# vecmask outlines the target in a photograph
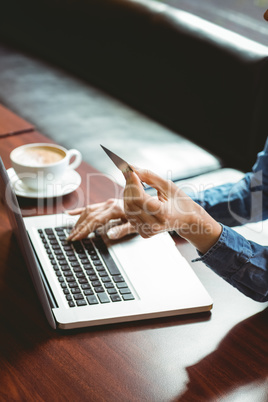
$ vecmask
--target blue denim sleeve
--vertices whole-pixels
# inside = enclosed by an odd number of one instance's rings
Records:
[[[268,247],[264,247],[256,243],[249,241],[226,225],[231,226],[236,226],[255,221],[264,220],[268,218],[268,139],[267,139],[264,150],[258,154],[257,160],[251,172],[245,175],[242,180],[234,184],[230,183],[207,190],[203,193],[193,199],[201,205],[213,218],[222,223],[223,231],[218,241],[204,256],[198,251],[199,257],[195,261],[202,261],[215,272],[246,295],[257,301],[263,302],[268,300]]]
[[[247,296],[257,301],[262,302],[268,301],[268,247],[263,247],[256,243],[249,241],[229,227],[223,226],[222,234],[217,242],[207,253],[203,255],[198,251],[200,257],[192,261],[202,261],[216,273]]]
[[[206,190],[203,192],[191,197],[205,209],[215,220],[219,221],[228,226],[236,226],[251,222],[268,219],[268,139],[267,139],[264,150],[258,154],[257,160],[250,173],[247,173],[243,179],[236,183],[229,183]]]

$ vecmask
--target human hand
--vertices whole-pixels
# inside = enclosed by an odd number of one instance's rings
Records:
[[[175,230],[181,236],[189,241],[202,252],[206,252],[219,238],[222,228],[201,206],[196,203],[178,187],[173,182],[165,180],[150,171],[133,168],[134,172],[125,172],[126,186],[124,193],[124,203],[125,215],[128,220],[136,229],[142,237],[147,238],[161,232]],[[145,192],[140,182],[141,181],[145,182],[156,189],[158,194],[158,199],[152,197]]]
[[[110,239],[118,239],[128,234],[135,233],[136,229],[126,220],[123,204],[123,200],[115,199],[108,199],[107,201],[86,206],[87,207],[66,211],[71,215],[80,215],[80,216],[75,226],[67,238],[68,241],[74,241],[79,240],[87,236],[91,233],[98,229],[104,231]]]

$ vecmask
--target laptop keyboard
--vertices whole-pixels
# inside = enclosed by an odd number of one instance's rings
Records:
[[[111,256],[104,242],[100,236],[93,239],[86,238],[80,241],[71,242],[67,242],[66,238],[69,232],[68,228],[64,227],[51,228],[39,229],[38,231],[61,287],[70,307],[101,304],[115,302],[129,301],[135,299],[124,278]]]

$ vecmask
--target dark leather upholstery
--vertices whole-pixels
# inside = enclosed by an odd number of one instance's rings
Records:
[[[153,1],[111,0],[8,0],[1,8],[0,37],[7,42],[11,42],[74,73],[87,81],[105,90],[218,155],[230,166],[249,169],[254,161],[256,152],[261,150],[267,133],[266,126],[266,116],[268,93],[268,50],[263,46],[251,42],[184,12],[179,11]]]

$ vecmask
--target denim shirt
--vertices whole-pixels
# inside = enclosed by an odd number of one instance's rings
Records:
[[[268,137],[264,149],[264,150],[258,154],[257,160],[253,167],[252,172],[245,174],[244,178],[237,183],[229,183],[206,190],[193,199],[197,202],[216,220],[222,224],[222,232],[218,242],[204,254],[198,253],[200,257],[193,261],[202,261],[215,272],[246,295],[257,301],[264,302],[268,300],[268,248],[248,240],[228,226],[236,226],[251,222],[255,222],[268,219]]]

